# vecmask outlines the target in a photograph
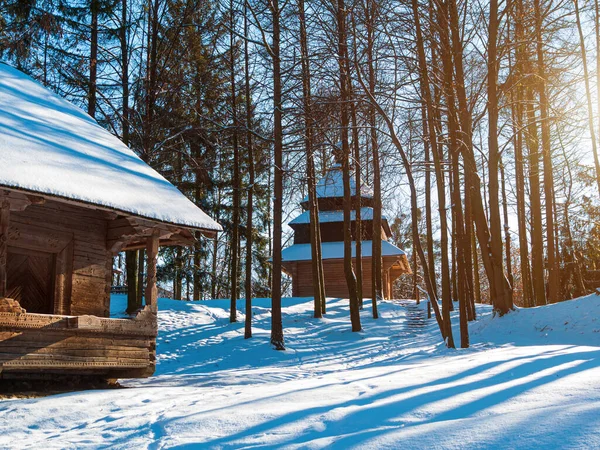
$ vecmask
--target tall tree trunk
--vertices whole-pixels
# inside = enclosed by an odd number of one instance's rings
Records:
[[[468,297],[467,292],[468,288],[467,281],[467,277],[471,275],[467,273],[465,261],[467,255],[465,255],[465,227],[462,206],[460,187],[459,164],[459,156],[458,143],[455,143],[456,147],[452,152],[453,187],[452,192],[453,197],[452,202],[456,217],[456,238],[457,242],[456,249],[456,254],[458,278],[458,286],[459,318],[461,342],[461,348],[469,348],[468,316]]]
[[[197,205],[201,204],[203,196],[203,179],[204,171],[200,162],[202,159],[202,143],[197,135],[190,141],[190,152],[194,167],[194,200]],[[204,297],[204,287],[202,281],[202,277],[201,266],[203,257],[202,252],[201,232],[196,231],[193,249],[192,264],[193,300],[198,301]],[[203,85],[201,74],[202,70],[200,62],[196,62],[194,86],[196,98],[195,107],[197,113],[194,118],[195,126],[201,127],[200,120],[200,111],[202,111],[202,97],[199,92]]]
[[[487,91],[488,109],[488,160],[489,172],[488,187],[490,220],[490,244],[491,256],[496,266],[501,269],[493,274],[490,280],[490,289],[492,296],[492,303],[495,310],[502,314],[508,312],[512,307],[512,288],[505,290],[503,284],[504,272],[502,268],[502,231],[499,200],[500,196],[499,177],[500,150],[498,143],[498,88],[497,83],[499,67],[499,56],[497,50],[499,19],[498,0],[490,0],[489,22],[488,61],[487,65],[488,75]]]
[[[438,202],[440,229],[441,263],[441,283],[442,305],[448,305],[452,303],[451,293],[450,270],[448,252],[448,232],[446,203],[445,180],[441,164],[442,156],[437,137],[438,135],[434,118],[437,117],[431,90],[426,59],[417,0],[412,0],[411,3],[415,26],[415,30],[420,76],[423,81],[421,85],[428,119],[428,133],[435,170]],[[445,340],[448,336],[447,331],[451,326],[442,323],[443,329],[442,333]],[[434,286],[435,278],[430,277],[433,291],[437,291]],[[437,298],[437,292],[434,297],[429,293],[430,299]],[[421,263],[423,270],[427,267]]]
[[[596,74],[597,90],[600,91],[600,57],[597,56],[600,54],[600,8],[598,0],[594,0],[594,11],[595,27],[596,49],[597,54],[596,59]],[[595,158],[597,183],[599,186],[600,191],[600,172],[598,159],[598,155],[596,153]],[[597,95],[598,115],[598,120],[600,124],[600,95]],[[599,128],[600,131],[600,125]]]
[[[350,151],[348,130],[350,121],[348,111],[348,103],[351,99],[349,89],[348,57],[346,27],[347,13],[344,0],[337,0],[336,16],[337,22],[337,37],[340,95],[341,141],[341,160],[343,177],[343,211],[344,221],[343,225],[344,247],[344,272],[349,294],[350,314],[353,332],[360,331],[361,327],[359,309],[359,303],[357,291],[357,282],[352,263],[352,245],[351,212],[352,208],[350,178]]]
[[[544,186],[546,225],[548,273],[548,299],[551,304],[559,301],[560,278],[555,241],[554,218],[554,182],[550,127],[549,104],[547,96],[547,84],[542,35],[543,21],[540,0],[534,0],[534,5],[536,40],[537,68],[540,111],[540,116],[542,135]]]
[[[137,291],[138,293],[137,275],[138,251],[132,250],[126,252],[126,274],[128,291],[127,292],[127,313],[131,314],[141,308],[141,303],[138,303],[138,298]]]
[[[363,310],[363,279],[362,242],[361,198],[361,171],[360,148],[358,126],[357,120],[356,105],[354,95],[354,90],[350,88],[350,93],[352,100],[350,104],[352,125],[353,145],[353,154],[356,191],[356,199],[353,206],[355,209],[355,235],[354,239],[356,248],[356,268],[357,290],[359,309]],[[349,63],[348,65],[348,75],[350,72]]]
[[[231,288],[230,323],[237,322],[237,302],[239,295],[239,279],[238,275],[239,271],[239,251],[240,203],[240,172],[238,134],[237,101],[237,94],[235,66],[235,47],[234,32],[235,24],[233,0],[230,4],[230,88],[232,115],[232,134],[233,156],[233,165],[232,182],[233,186],[232,207],[232,228],[230,276]]]
[[[219,261],[219,239],[217,234],[212,241],[212,256],[211,279],[211,298],[214,299],[219,296],[219,287],[218,289],[219,281],[218,273]],[[217,168],[218,172],[222,172],[223,168],[223,157],[218,153],[216,154],[217,162]],[[216,187],[216,192],[215,205],[221,205],[221,188],[218,184]],[[221,207],[216,207],[214,211],[215,219],[219,223]]]
[[[452,216],[453,246],[452,264],[454,275],[453,280],[455,284],[454,295],[458,298],[463,297],[463,283],[457,283],[459,269],[458,265],[461,254],[461,250],[460,240],[464,231],[462,220],[462,206],[460,198],[458,167],[459,147],[457,135],[458,131],[454,85],[454,70],[451,50],[449,16],[446,4],[442,4],[438,10],[438,16],[441,57],[443,76],[443,92],[447,110],[449,153],[452,163],[452,169],[449,173],[450,185],[452,200]],[[446,304],[443,303],[442,312],[447,330],[448,347],[454,347],[450,318],[450,312],[453,306],[451,298]],[[461,337],[463,334],[463,328],[461,328]],[[455,245],[457,251],[453,252]],[[467,330],[464,335],[468,336]],[[455,292],[460,288],[460,292]]]
[[[503,222],[505,233],[505,242],[506,264],[508,279],[511,286],[513,286],[514,280],[512,269],[511,237],[510,234],[508,220],[509,220],[507,198],[506,191],[505,174],[504,165],[501,159],[500,161],[501,189],[502,194],[503,214]]]
[[[523,18],[523,7],[522,2],[516,2],[515,19],[515,39],[518,44],[516,48],[514,68],[518,82],[516,93],[512,98],[513,138],[515,161],[515,177],[519,246],[520,268],[522,287],[523,305],[529,307],[534,305],[534,299],[529,258],[529,250],[527,236],[527,230],[524,163],[523,148],[523,137],[524,119],[523,115],[524,87],[521,79],[524,75],[524,58],[526,49],[524,41]]]
[[[192,275],[193,291],[192,298],[195,302],[201,299],[202,285],[200,273],[201,261],[201,242],[200,244],[201,234],[196,231],[195,236],[196,240],[194,244],[193,251],[193,277]]]
[[[218,238],[219,237],[215,236],[212,243],[213,245],[211,279],[211,298],[213,299],[217,298],[218,291],[217,290],[217,286],[218,282],[217,279],[218,257]]]
[[[91,20],[90,27],[90,64],[88,100],[88,114],[94,118],[96,113],[97,93],[97,71],[98,49],[98,19],[99,7],[98,0],[91,0],[90,5]]]
[[[125,145],[129,146],[129,64],[128,35],[127,31],[128,25],[128,0],[122,0],[120,37],[121,57],[122,111],[121,115],[122,119],[122,139]],[[137,252],[130,250],[126,252],[125,263],[127,278],[127,312],[132,313],[141,307],[137,302],[137,280],[136,276],[137,268]]]
[[[540,306],[546,304],[543,246],[543,234],[541,204],[541,192],[539,174],[540,159],[538,130],[534,106],[534,98],[532,89],[530,86],[526,91],[527,117],[527,139],[529,166],[530,204],[531,228],[532,281],[535,306]]]
[[[323,314],[324,298],[324,279],[320,240],[320,229],[318,211],[318,202],[316,194],[316,188],[313,141],[311,79],[309,55],[307,37],[304,0],[298,0],[298,7],[300,27],[300,37],[302,64],[303,103],[304,113],[304,139],[306,155],[310,224],[310,238],[312,258],[312,272],[314,303],[314,318],[321,318]]]
[[[273,208],[270,201],[267,206],[266,215],[268,243],[267,241],[268,254],[274,255],[273,248]],[[269,167],[267,171],[267,198],[269,199],[273,198],[273,194],[274,168]],[[267,272],[268,284],[270,296],[272,296],[272,292],[273,280],[272,276],[273,272],[273,266],[267,266]],[[270,155],[274,158],[274,153]]]
[[[457,248],[456,243],[457,239],[456,230],[456,214],[453,207],[451,210],[451,244],[450,249],[451,261],[451,286],[452,284],[451,295],[452,301],[458,300],[458,292],[457,258]],[[448,173],[448,185],[450,189],[450,196],[452,200],[454,187],[452,171]],[[450,304],[450,311],[454,310],[452,302]]]
[[[137,277],[137,286],[136,299],[137,303],[141,308],[144,291],[143,289],[144,283],[144,267],[145,253],[144,249],[140,249],[138,252]]]
[[[442,54],[442,58],[444,77],[444,91],[448,113],[448,124],[449,150],[452,167],[450,174],[450,183],[452,203],[453,254],[452,261],[454,274],[454,289],[455,297],[459,302],[459,309],[461,348],[468,348],[469,344],[467,311],[466,306],[466,277],[464,261],[464,222],[461,197],[459,166],[459,145],[455,94],[453,84],[453,76],[454,70],[449,45],[448,30],[449,24],[441,20],[441,41],[442,49],[447,49]],[[444,321],[450,325],[450,303]],[[453,344],[452,329],[447,325],[449,341]],[[446,10],[444,16],[448,18]]]
[[[568,200],[565,204],[564,215],[566,234],[567,255],[565,259],[565,265],[571,267],[570,270],[573,276],[573,282],[575,290],[573,298],[577,298],[585,295],[586,290],[579,262],[574,252],[573,241],[570,223],[569,210],[570,203]]]
[[[129,72],[129,62],[128,39],[128,35],[127,31],[128,25],[128,0],[122,0],[121,19],[121,24],[119,36],[120,37],[121,57],[121,66],[122,104],[122,119],[121,123],[122,127],[122,139],[124,144],[128,146],[129,144]]]
[[[422,122],[424,146],[425,168],[425,200],[426,222],[426,236],[427,256],[430,273],[430,275],[437,295],[437,290],[435,274],[435,257],[433,245],[433,229],[431,195],[431,170],[430,139],[428,129],[428,120],[433,120],[433,118],[429,119],[427,116],[425,104],[421,107],[422,115]],[[427,81],[422,79],[422,75],[421,73],[420,82],[421,90],[423,93],[423,84]]]
[[[122,273],[121,269],[123,265],[122,254],[123,253],[119,253],[117,257],[117,267],[119,271],[117,273],[117,279],[116,284],[117,286],[121,286],[124,284],[123,281]]]
[[[245,281],[245,301],[246,305],[245,328],[245,339],[252,338],[252,301],[253,293],[252,284],[253,246],[253,222],[255,170],[252,125],[252,104],[250,80],[249,44],[247,39],[249,35],[248,20],[248,6],[244,3],[244,35],[246,38],[244,41],[244,57],[246,116],[246,134],[248,157],[248,168],[249,176],[247,192],[246,242]]]
[[[568,286],[569,282],[572,280],[574,290],[572,298],[577,298],[585,295],[585,286],[581,269],[581,265],[575,252],[571,227],[569,212],[572,202],[573,174],[571,169],[569,160],[565,153],[565,162],[569,181],[565,180],[566,190],[566,197],[564,207],[564,219],[565,241],[564,251],[565,255],[564,259],[565,270],[568,274],[568,278],[560,284],[564,287]]]
[[[273,243],[272,288],[272,314],[271,343],[277,350],[285,350],[283,332],[281,294],[282,230],[283,200],[283,140],[282,117],[282,91],[280,45],[280,17],[279,0],[271,0],[270,7],[272,16],[273,38],[271,49],[272,53],[273,73],[274,131],[274,172]]]
[[[368,110],[370,141],[372,153],[373,169],[373,187],[374,197],[373,220],[372,255],[372,290],[371,294],[372,298],[372,310],[373,318],[377,319],[379,317],[378,312],[377,301],[383,298],[382,287],[382,274],[383,270],[382,259],[382,212],[381,189],[380,158],[376,119],[376,110],[373,105],[369,105],[369,112]],[[378,4],[376,0],[366,0],[365,15],[367,19],[367,56],[369,93],[373,97],[375,96],[376,80],[376,76],[374,58],[375,23],[377,16],[378,8]]]
[[[481,289],[479,267],[479,259],[477,249],[477,243],[475,238],[475,234],[473,232],[472,239],[472,254],[473,262],[474,284],[474,301],[478,304],[482,303]]]
[[[585,84],[588,115],[588,122],[592,146],[592,150],[596,172],[596,179],[598,192],[600,196],[600,160],[598,155],[598,151],[595,131],[594,128],[594,117],[592,103],[592,96],[590,86],[589,76],[587,64],[587,55],[584,36],[581,23],[578,0],[573,0],[577,27],[579,36],[582,64]]]
[[[452,50],[455,79],[455,90],[458,103],[458,116],[457,131],[460,135],[461,152],[473,153],[472,122],[472,115],[466,93],[463,63],[463,39],[456,0],[448,0],[448,8],[450,28],[450,37]],[[473,219],[472,192],[472,171],[477,169],[472,167],[471,170],[464,170],[464,182],[465,186],[464,193],[465,202],[464,215],[464,230],[461,229],[462,239],[461,243],[462,249],[461,264],[464,265],[463,272],[464,277],[467,315],[469,320],[475,320],[475,302],[473,268],[471,256],[472,252]]]
[[[183,297],[183,264],[182,247],[176,247],[175,252],[175,268],[174,291],[174,298],[180,301]]]
[[[158,14],[159,6],[159,0],[148,0],[148,22],[146,68],[146,76],[145,83],[146,87],[145,98],[145,113],[143,119],[143,151],[142,158],[145,162],[150,163],[154,146],[153,139],[152,127],[154,119],[154,109],[156,100],[157,92],[158,60],[157,56],[158,52],[159,30],[159,18]]]
[[[472,321],[476,319],[475,302],[475,286],[474,271],[472,255],[475,250],[473,247],[473,234],[474,236],[471,197],[471,192],[469,188],[464,188],[465,203],[464,212],[464,226],[465,228],[463,246],[463,257],[466,274],[466,297],[468,321]],[[464,185],[468,186],[471,184],[469,180],[470,174],[465,171],[464,178]]]

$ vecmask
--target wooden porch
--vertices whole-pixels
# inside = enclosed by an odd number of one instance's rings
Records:
[[[0,312],[0,378],[12,378],[12,375],[26,373],[39,375],[48,374],[60,374],[93,375],[112,378],[129,377],[142,377],[151,375],[155,368],[155,340],[157,332],[156,322],[151,308],[147,307],[133,319],[102,318],[94,316],[73,316],[27,313]]]
[[[90,375],[107,378],[148,377],[155,371],[157,323],[157,288],[156,277],[158,249],[162,239],[170,239],[175,233],[158,224],[147,223],[139,227],[134,219],[126,220],[110,212],[35,198],[14,192],[0,192],[0,379],[60,375]],[[128,246],[145,249],[146,265],[145,307],[132,318],[109,318],[112,255]]]

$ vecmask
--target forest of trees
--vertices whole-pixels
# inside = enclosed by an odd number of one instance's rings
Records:
[[[237,298],[272,297],[272,345],[285,348],[280,299],[289,290],[289,281],[281,271],[281,251],[292,233],[284,226],[304,195],[309,197],[316,318],[326,313],[316,208],[315,180],[337,159],[342,162],[345,192],[345,275],[349,287],[352,330],[360,330],[361,276],[350,258],[350,176],[373,187],[375,208],[372,232],[381,234],[381,210],[388,216],[396,243],[408,252],[414,273],[396,283],[396,297],[414,298],[426,291],[447,346],[455,347],[449,316],[456,301],[460,319],[460,347],[469,346],[468,322],[476,318],[476,303],[489,302],[501,316],[516,306],[531,307],[581,296],[600,286],[600,94],[600,3],[574,0],[473,1],[441,0],[323,0],[282,2],[278,0],[4,0],[0,5],[0,57],[86,110],[225,228],[214,241],[198,235],[198,244],[192,250],[179,247],[161,249],[159,280],[182,299],[232,298],[231,321],[236,321]],[[142,304],[143,253],[129,252],[115,259],[117,284],[128,284],[130,310]],[[372,297],[373,317],[377,317],[377,299],[381,297],[381,246],[373,246],[375,282]],[[251,314],[246,315],[246,338],[251,336]]]

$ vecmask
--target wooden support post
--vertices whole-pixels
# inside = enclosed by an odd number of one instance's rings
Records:
[[[145,293],[145,299],[146,305],[149,305],[153,311],[157,311],[157,299],[158,295],[157,282],[157,258],[159,243],[159,233],[157,229],[148,239],[146,248],[147,264],[147,277]]]
[[[6,297],[7,293],[7,269],[8,247],[9,218],[10,214],[10,204],[8,200],[0,200],[0,298]]]
[[[390,269],[387,269],[386,272],[386,278],[387,290],[388,294],[387,299],[390,300],[392,299],[391,279],[390,273]]]
[[[390,300],[389,280],[389,271],[386,269],[384,269],[383,274],[383,281],[382,279],[383,287],[383,291],[384,299],[388,300],[389,298]]]

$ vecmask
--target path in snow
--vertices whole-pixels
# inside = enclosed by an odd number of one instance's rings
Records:
[[[270,311],[268,299],[257,299],[253,308],[254,338],[243,340],[243,323],[228,324],[228,300],[193,303],[160,300],[157,376],[146,380],[131,380],[124,382],[131,389],[71,393],[36,399],[0,401],[0,448],[222,449],[255,448],[338,448],[459,449],[600,448],[600,295],[511,313],[502,318],[492,318],[488,307],[480,306],[477,322],[470,325],[472,348],[465,350],[445,350],[434,319],[421,320],[425,305],[380,303],[381,319],[373,320],[367,307],[361,314],[364,332],[350,333],[347,300],[328,300],[328,316],[320,321],[311,317],[311,299],[285,299],[284,311],[287,351],[278,353],[269,348]]]
[[[404,331],[400,334],[404,338],[415,338],[419,335],[424,332],[427,326],[427,309],[426,311],[427,303],[422,301],[419,305],[414,301],[401,300],[397,303],[404,308],[406,308],[406,319],[404,323]]]

